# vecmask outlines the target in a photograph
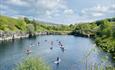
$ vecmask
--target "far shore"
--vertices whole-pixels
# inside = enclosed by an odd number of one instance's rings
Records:
[[[18,31],[19,32],[7,31],[0,31],[0,41],[9,40],[20,39],[25,38],[29,38],[31,36],[32,38],[32,36],[45,35],[67,35],[71,32],[69,31],[62,31],[64,32],[60,31],[53,31],[47,32],[49,31],[39,32],[34,32],[30,34],[30,33]]]

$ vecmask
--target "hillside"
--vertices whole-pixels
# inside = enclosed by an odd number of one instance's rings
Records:
[[[4,16],[0,15],[0,30],[5,31],[21,31],[28,32],[29,31],[36,32],[43,31],[41,32],[48,31],[70,31],[71,29],[66,25],[62,25],[50,23],[39,21],[33,20],[35,19],[31,20],[30,20],[27,18],[26,17],[22,19],[20,18],[16,19],[6,16]]]
[[[0,30],[7,31],[17,31],[21,30],[22,31],[26,31],[26,28],[27,24],[23,21],[25,20],[20,20],[22,19],[18,20],[13,18],[11,18],[4,16],[0,16]]]

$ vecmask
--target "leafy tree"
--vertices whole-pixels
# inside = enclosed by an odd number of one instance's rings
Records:
[[[34,32],[34,26],[32,24],[28,24],[27,27],[27,31],[30,35],[31,34]]]
[[[113,34],[112,32],[112,37],[115,38],[115,26],[113,26],[112,30]]]
[[[37,24],[35,20],[33,20],[32,23],[34,27],[34,31],[37,31]]]
[[[24,21],[28,24],[32,22],[26,17],[24,17]]]
[[[111,23],[108,22],[108,20],[102,20],[100,25],[100,29],[99,30],[100,36],[104,36],[109,37],[112,35],[112,27]]]

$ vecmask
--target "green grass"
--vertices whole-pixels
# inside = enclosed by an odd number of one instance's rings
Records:
[[[1,16],[0,14],[0,30],[7,31],[20,31],[18,30],[23,31],[27,30],[26,29],[26,22],[25,24],[24,20],[20,19],[16,19],[5,16]]]
[[[21,64],[20,62],[14,70],[51,70],[49,66],[42,61],[42,59],[35,57],[29,57],[25,59],[21,62]]]

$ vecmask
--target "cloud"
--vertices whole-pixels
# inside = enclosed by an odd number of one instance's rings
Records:
[[[10,15],[18,14],[19,13],[15,10],[6,5],[0,4],[0,14],[7,15],[9,15],[10,12]]]
[[[97,17],[106,16],[104,15],[111,14],[115,14],[115,5],[104,6],[102,5],[97,5],[97,6],[90,8],[83,9],[81,12],[83,16]]]
[[[48,18],[52,18],[52,13],[54,12],[50,11],[47,10],[46,13],[45,13]]]
[[[49,10],[56,9],[60,8],[61,9],[66,8],[65,2],[67,1],[63,0],[37,0],[37,5],[36,3],[37,7],[43,7],[41,8]]]
[[[6,3],[9,4],[20,6],[27,6],[28,4],[27,0],[7,0]]]
[[[111,5],[109,8],[109,12],[111,13],[115,13],[115,4]]]
[[[90,14],[95,17],[103,16],[105,14],[97,12],[95,13]]]
[[[13,11],[14,10],[15,11],[14,17],[15,15],[15,14],[17,15],[22,15],[30,17],[33,15],[35,18],[36,16],[42,18],[40,17],[49,18],[51,19],[52,18],[60,17],[58,16],[67,17],[68,16],[69,17],[73,15],[74,14],[74,10],[73,10],[69,7],[67,2],[69,1],[65,0],[4,0],[3,3],[4,1],[4,5],[8,6],[10,6],[3,11],[6,12],[10,14],[11,14],[11,9]],[[17,13],[19,14],[17,14],[15,13],[17,12]]]
[[[74,15],[74,11],[71,9],[66,9],[65,11],[64,9],[64,14],[69,17]]]
[[[0,5],[0,9],[8,9],[8,6],[1,4]]]
[[[38,4],[35,5],[36,9],[37,12],[38,10],[38,14],[39,14],[43,16],[44,15],[46,17],[52,18],[61,16],[65,16],[73,14],[73,10],[68,7],[67,2],[66,0],[39,0],[35,2]],[[42,13],[41,14],[41,12],[42,12]]]
[[[108,7],[100,5],[96,5],[98,6],[92,8],[92,11],[96,12],[101,13],[108,11]]]

